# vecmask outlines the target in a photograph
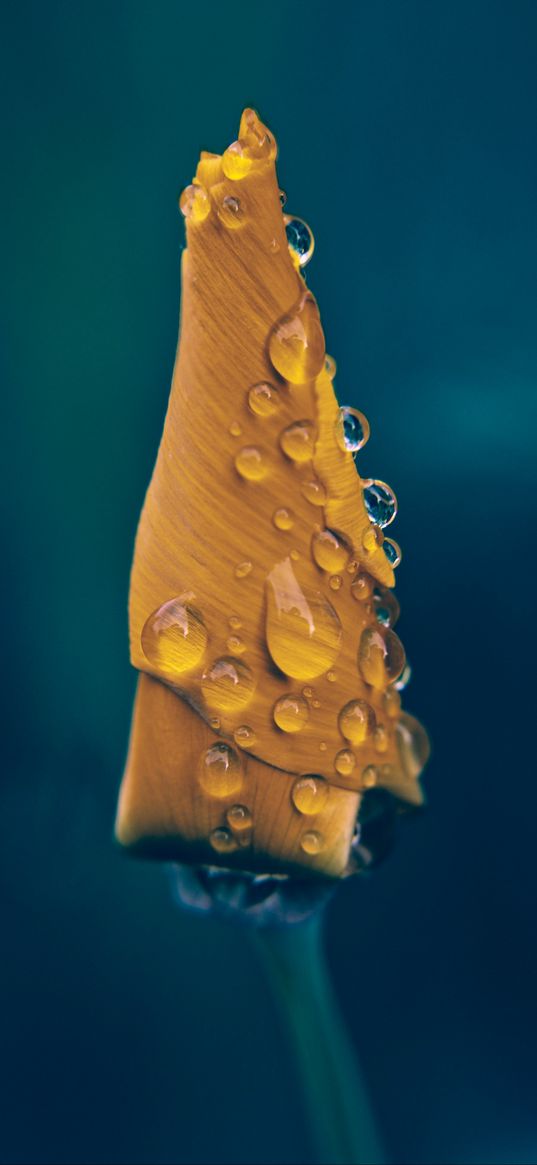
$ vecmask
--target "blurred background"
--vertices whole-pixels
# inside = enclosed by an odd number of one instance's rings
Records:
[[[178,913],[163,868],[130,861],[113,850],[112,829],[136,679],[128,663],[126,606],[133,537],[161,432],[176,344],[183,228],[175,199],[193,173],[200,147],[220,151],[236,137],[241,107],[253,104],[277,135],[287,208],[310,222],[318,244],[307,278],[320,303],[328,349],[337,359],[339,400],[364,410],[373,430],[361,467],[395,486],[401,510],[393,530],[405,553],[398,575],[402,634],[414,671],[406,703],[430,728],[435,752],[427,774],[428,813],[402,827],[395,854],[372,877],[345,883],[328,910],[329,957],[337,992],[363,1064],[390,1152],[395,1162],[536,1162],[535,833],[537,790],[531,745],[535,555],[537,244],[537,7],[532,0],[369,0],[262,4],[127,0],[82,2],[6,3],[0,50],[3,124],[1,347],[4,428],[2,706],[4,717],[0,820],[2,1057],[0,1156],[5,1162],[301,1162],[312,1154],[284,1032],[245,933]]]

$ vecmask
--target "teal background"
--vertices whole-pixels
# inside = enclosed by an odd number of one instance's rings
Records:
[[[176,342],[182,226],[175,199],[192,175],[200,147],[221,151],[236,136],[241,107],[253,103],[277,135],[287,207],[311,223],[317,244],[308,279],[319,300],[329,351],[337,358],[339,400],[364,409],[373,431],[360,467],[395,486],[401,510],[393,530],[405,553],[398,580],[403,638],[415,671],[406,703],[430,728],[435,750],[427,778],[429,813],[403,829],[395,854],[372,878],[343,885],[328,915],[329,954],[337,991],[364,1066],[393,1160],[400,1162],[535,1162],[537,1155],[535,1108],[535,865],[534,664],[536,372],[537,5],[530,0],[409,0],[282,4],[142,2],[40,3],[5,4],[0,52],[3,123],[1,349],[4,430],[2,704],[4,715],[0,821],[2,1053],[0,1155],[5,1162],[300,1162],[312,1153],[283,1033],[245,934],[177,912],[162,868],[123,860],[110,843],[115,803],[126,746],[134,682],[127,655],[126,599],[134,532],[162,427]]]

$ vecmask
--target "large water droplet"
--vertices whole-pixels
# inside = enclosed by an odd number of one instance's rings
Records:
[[[300,842],[302,850],[307,854],[312,856],[318,854],[323,849],[325,842],[323,835],[320,832],[311,830],[306,832],[302,837]]]
[[[324,485],[317,479],[303,482],[301,486],[301,491],[306,500],[311,504],[317,506],[323,506],[326,501],[326,491]]]
[[[398,544],[394,539],[386,538],[383,544],[383,550],[391,566],[395,569],[400,564],[402,556],[401,550]]]
[[[348,546],[330,530],[315,531],[312,537],[311,544],[312,554],[315,562],[322,569],[331,573],[336,573],[344,569],[349,557]]]
[[[309,588],[301,588],[294,573],[291,561],[288,557],[273,569],[267,580],[267,606],[266,629],[267,645],[274,662],[284,673],[293,678],[306,680],[316,678],[332,667],[339,653],[342,636],[342,627],[336,611],[322,593]]]
[[[316,377],[324,366],[325,356],[325,342],[317,305],[311,293],[306,292],[292,311],[282,317],[273,328],[269,340],[269,357],[276,371],[286,380],[294,384],[303,383]]]
[[[189,593],[167,601],[151,614],[144,625],[141,636],[141,644],[144,655],[152,666],[172,681],[197,666],[203,657],[207,643],[207,632],[201,615],[189,601],[193,596]]]
[[[369,479],[363,482],[363,496],[365,506],[371,521],[382,529],[388,526],[395,518],[397,511],[397,500],[391,488],[385,482]]]
[[[249,703],[254,693],[256,684],[254,676],[249,667],[240,660],[230,657],[222,657],[211,664],[202,677],[201,686],[204,697],[209,708],[222,712],[231,713],[242,709]]]
[[[222,156],[222,168],[225,176],[234,181],[244,178],[250,171],[254,164],[254,160],[246,145],[238,140],[230,145],[224,152]]]
[[[290,425],[280,434],[280,444],[285,454],[292,460],[298,463],[310,461],[314,455],[316,431],[312,422],[308,420],[301,420]]]
[[[280,698],[276,703],[273,710],[273,717],[276,724],[282,731],[289,733],[296,733],[303,729],[309,718],[309,712],[308,705],[305,699],[300,696],[287,695]]]
[[[182,193],[179,200],[179,206],[184,217],[194,223],[201,222],[207,217],[210,211],[210,198],[205,188],[199,184],[192,184],[185,188]]]
[[[386,627],[394,627],[400,615],[400,606],[393,592],[383,587],[377,587],[374,592],[372,600],[373,608],[377,619],[380,624]]]
[[[418,720],[407,713],[402,713],[400,720],[396,727],[396,736],[399,753],[405,773],[410,779],[417,779],[422,771],[430,756],[430,743],[426,731]]]
[[[394,688],[399,692],[405,689],[410,681],[412,674],[412,670],[410,664],[407,662],[400,676],[394,684]]]
[[[262,480],[266,476],[268,469],[266,461],[261,450],[253,446],[244,446],[237,454],[235,458],[235,465],[238,472],[245,480],[256,482]]]
[[[368,703],[360,698],[349,701],[341,710],[338,719],[339,727],[342,735],[354,745],[362,744],[373,731],[375,723],[375,713]]]
[[[234,732],[234,740],[237,745],[242,748],[252,748],[257,742],[257,738],[253,729],[249,726],[245,725],[240,725]]]
[[[278,390],[276,387],[267,382],[261,382],[251,387],[248,393],[248,403],[252,412],[258,416],[263,417],[268,417],[273,415],[277,411],[280,406],[280,400]]]
[[[289,249],[294,255],[298,264],[302,269],[310,260],[313,254],[315,244],[313,233],[305,221],[297,217],[293,217],[286,215],[284,221]]]
[[[294,806],[301,814],[312,816],[321,812],[326,806],[329,794],[329,786],[322,778],[311,776],[299,778],[293,785],[291,795]]]
[[[368,574],[364,572],[356,576],[351,585],[351,592],[354,598],[361,602],[369,599],[373,592],[374,586],[374,579]]]
[[[210,747],[205,753],[202,759],[199,775],[199,780],[202,787],[207,794],[218,799],[224,799],[237,793],[243,785],[243,775],[239,757],[235,750],[223,742],[218,742]]]
[[[336,423],[336,437],[341,450],[356,454],[366,443],[370,434],[369,424],[364,414],[355,409],[348,407],[341,407],[339,411]]]
[[[368,627],[362,633],[359,646],[358,657],[358,663],[360,671],[366,683],[378,689],[384,688],[390,683],[397,679],[405,666],[405,652],[401,642],[393,631]]]

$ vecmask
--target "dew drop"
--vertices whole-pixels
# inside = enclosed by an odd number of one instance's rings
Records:
[[[283,731],[289,733],[296,733],[303,729],[309,718],[309,710],[306,700],[300,696],[295,696],[290,695],[279,698],[273,709],[273,716],[275,724]]]
[[[311,543],[312,555],[316,564],[322,569],[334,573],[344,569],[348,560],[349,552],[345,543],[330,530],[319,530],[313,533]]]
[[[378,777],[377,768],[373,765],[369,765],[362,771],[362,784],[364,788],[371,788],[376,785]]]
[[[343,407],[339,409],[336,425],[336,438],[340,447],[343,451],[355,454],[364,446],[369,438],[370,432],[369,424],[365,416],[357,410],[349,407]]]
[[[231,180],[236,181],[245,177],[250,171],[254,163],[254,159],[249,154],[247,148],[239,141],[235,141],[226,149],[222,156],[222,168],[225,176]]]
[[[358,559],[352,558],[347,565],[346,569],[349,574],[354,575],[358,570],[360,565]]]
[[[286,455],[296,463],[303,463],[311,460],[314,454],[316,433],[314,424],[308,420],[301,420],[294,423],[284,429],[280,436],[280,445]]]
[[[240,660],[230,657],[222,657],[212,663],[202,676],[201,686],[204,697],[209,708],[226,713],[232,713],[243,708],[251,701],[256,685],[254,676],[249,667]]]
[[[206,189],[201,185],[197,184],[193,184],[186,187],[181,194],[179,201],[179,207],[184,217],[194,223],[202,222],[208,215],[210,211],[210,199]]]
[[[360,698],[348,702],[339,712],[338,723],[342,735],[354,745],[362,744],[373,731],[375,723],[375,713],[368,703]]]
[[[327,497],[324,485],[317,479],[301,483],[301,491],[305,499],[313,505],[320,506],[324,505]]]
[[[323,752],[327,751],[327,743],[323,741],[319,745],[319,750]]]
[[[273,522],[277,529],[284,531],[289,531],[294,526],[294,516],[291,511],[284,508],[278,508],[273,515]]]
[[[246,806],[239,804],[235,804],[226,812],[226,819],[229,826],[234,833],[239,835],[239,841],[244,840],[240,835],[250,834],[252,828],[253,820],[251,812]]]
[[[316,302],[310,292],[305,292],[294,309],[279,320],[272,330],[269,340],[269,357],[276,371],[286,380],[294,384],[303,383],[316,377],[324,366],[325,358],[325,342]]]
[[[416,718],[406,713],[402,713],[401,718],[396,728],[396,736],[399,754],[406,776],[412,779],[417,779],[428,760],[430,755],[430,743],[426,731]]]
[[[378,689],[384,688],[390,683],[396,680],[403,670],[405,663],[405,652],[401,642],[393,631],[368,627],[362,633],[358,653],[358,663],[360,672],[365,682]]]
[[[228,829],[219,827],[213,830],[209,836],[209,840],[212,847],[217,853],[229,853],[236,849],[237,843],[235,839]]]
[[[202,659],[207,645],[207,632],[201,614],[187,601],[194,596],[186,594],[167,601],[149,616],[144,625],[141,636],[141,644],[144,655],[152,666],[160,671],[171,681],[196,667]]]
[[[373,741],[376,751],[382,753],[387,751],[389,743],[388,734],[385,727],[382,725],[377,725],[373,734]]]
[[[243,225],[245,221],[245,215],[243,207],[238,197],[228,195],[224,197],[221,206],[218,210],[218,216],[225,226],[235,229]]]
[[[341,589],[343,583],[343,579],[341,575],[334,575],[329,578],[329,585],[332,590],[336,591]]]
[[[302,690],[303,694],[306,699],[310,699],[313,697],[314,693],[314,689],[309,686],[305,686]]]
[[[337,367],[335,359],[331,356],[327,354],[325,358],[325,370],[330,378],[333,380],[335,378]]]
[[[395,569],[400,564],[402,556],[401,550],[398,544],[394,539],[386,538],[383,544],[383,550],[391,566]]]
[[[298,811],[304,815],[313,816],[323,811],[327,804],[329,793],[328,783],[321,778],[312,776],[307,776],[297,779],[292,788],[291,796],[293,804]]]
[[[284,221],[289,249],[292,254],[295,258],[300,268],[305,267],[312,257],[315,245],[313,233],[305,221],[297,217],[292,217],[285,215]]]
[[[242,625],[241,620],[237,615],[231,615],[228,620],[229,625],[232,630],[236,631],[240,629]]]
[[[261,480],[267,475],[267,465],[262,453],[259,449],[253,446],[244,446],[237,454],[235,458],[235,466],[240,475],[246,480],[256,482]]]
[[[238,792],[243,785],[243,776],[240,759],[235,750],[223,742],[218,742],[210,747],[205,753],[202,759],[199,775],[199,780],[202,787],[207,794],[218,799],[223,799]]]
[[[343,776],[350,776],[355,768],[356,759],[351,750],[345,749],[341,749],[336,755],[334,763],[335,768],[338,773]]]
[[[317,709],[321,707],[321,702],[318,698],[314,697],[313,697],[311,701],[311,704],[314,709]]]
[[[354,598],[362,602],[368,600],[372,594],[374,589],[374,580],[368,573],[361,573],[356,576],[351,585],[351,592]]]
[[[362,538],[362,544],[364,548],[368,553],[372,553],[382,546],[384,541],[384,536],[380,526],[372,525],[365,529]]]
[[[337,681],[337,676],[335,672],[331,671],[329,671],[326,676],[327,682],[328,680],[331,684]]]
[[[239,133],[240,142],[251,157],[255,160],[267,161],[275,159],[277,151],[274,137],[263,123],[254,109],[248,108],[243,111],[241,118]]]
[[[240,424],[237,422],[232,422],[229,428],[229,432],[231,436],[237,437],[241,435],[242,431]]]
[[[394,684],[394,688],[399,692],[405,689],[410,681],[412,674],[412,670],[410,664],[407,662],[400,676]]]
[[[342,639],[342,627],[335,609],[321,592],[300,586],[293,570],[292,561],[288,558],[273,568],[267,580],[267,599],[266,636],[268,649],[275,664],[287,675],[293,678],[306,680],[316,678],[332,667],[339,653]]]
[[[237,745],[242,748],[252,748],[257,742],[257,738],[253,729],[249,726],[245,725],[240,725],[234,732],[234,740]]]
[[[209,724],[215,731],[219,731],[221,727],[221,722],[219,717],[214,716],[209,718]]]
[[[300,556],[299,553],[296,549],[292,549],[290,552],[290,558],[297,562]]]
[[[384,695],[384,709],[388,717],[395,720],[399,718],[401,710],[401,698],[394,686],[389,686]]]
[[[371,521],[382,529],[388,526],[395,518],[397,511],[397,500],[391,488],[384,482],[371,479],[363,481],[363,497],[365,506]]]
[[[280,401],[278,389],[268,382],[261,382],[254,385],[249,389],[248,396],[248,403],[251,410],[254,414],[260,417],[268,417],[274,415],[278,410],[280,406]]]
[[[250,561],[243,561],[235,566],[235,575],[237,579],[241,579],[245,577],[251,573],[253,566]]]
[[[322,834],[317,831],[308,831],[302,836],[300,844],[303,851],[307,854],[312,856],[317,854],[323,849],[324,843],[324,838]]]
[[[236,634],[228,637],[226,646],[232,655],[242,655],[246,649],[244,643]]]
[[[378,622],[385,627],[393,627],[396,623],[400,614],[400,606],[393,592],[383,587],[378,587],[374,590],[372,605]]]
[[[285,206],[287,200],[287,196],[285,192],[282,190],[280,190],[279,193],[280,202],[282,207]]]

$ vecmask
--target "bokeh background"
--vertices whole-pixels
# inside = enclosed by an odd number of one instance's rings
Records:
[[[318,242],[308,281],[319,298],[329,351],[337,358],[339,400],[363,408],[373,427],[362,469],[395,485],[401,509],[393,532],[405,551],[398,579],[402,633],[414,671],[406,702],[429,726],[435,748],[427,779],[429,813],[402,828],[397,850],[372,878],[345,884],[328,915],[329,956],[337,991],[366,1073],[392,1157],[397,1162],[536,1162],[536,1061],[534,668],[537,297],[536,4],[531,0],[369,0],[260,4],[131,0],[20,2],[4,5],[1,56],[3,133],[1,344],[5,481],[2,493],[2,759],[0,818],[2,1051],[0,1155],[5,1162],[300,1162],[312,1154],[286,1040],[246,934],[177,913],[162,868],[128,861],[112,848],[112,827],[135,680],[127,658],[126,598],[133,536],[162,427],[176,343],[183,230],[175,199],[193,172],[200,147],[221,151],[235,137],[242,106],[253,103],[277,135],[287,207],[310,222]]]

